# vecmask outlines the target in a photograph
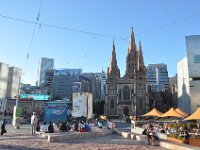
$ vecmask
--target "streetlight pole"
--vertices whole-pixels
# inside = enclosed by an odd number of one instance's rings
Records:
[[[18,129],[20,128],[20,118],[21,112],[19,111],[21,111],[18,105],[19,101],[20,90],[21,84],[21,77],[19,77],[18,90],[16,101],[16,106],[14,106],[13,115],[13,126]]]

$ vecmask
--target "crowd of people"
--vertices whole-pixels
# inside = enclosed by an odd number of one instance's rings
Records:
[[[101,128],[105,127],[109,129],[113,128],[113,124],[111,121],[107,120],[107,122],[104,121],[99,119],[95,121],[91,122],[87,122],[87,121],[83,119],[84,120],[74,120],[74,122],[69,124],[66,120],[66,122],[59,122],[61,121],[54,123],[55,122],[50,122],[48,123],[44,121],[45,122],[40,122],[35,112],[34,111],[31,117],[31,127],[32,135],[35,136],[36,134],[36,132],[49,133],[54,133],[55,131],[54,127],[59,132],[77,131],[78,132],[87,132],[91,131],[93,127],[98,127],[99,129],[103,129]],[[6,128],[5,127],[6,123],[5,118],[4,120],[0,120],[1,131],[1,135],[2,135],[7,132]]]
[[[158,135],[158,131],[157,127],[154,127],[151,123],[151,122],[147,124],[142,134],[147,135],[147,140],[149,145],[152,144],[152,145],[156,145],[156,141],[160,140],[159,139]]]
[[[50,121],[48,125],[47,122],[39,122],[39,121],[35,113],[34,112],[31,118],[32,134],[33,135],[35,135],[37,130],[37,132],[40,132],[49,133],[53,133],[55,132],[54,128],[56,128],[58,132],[68,132],[70,130],[80,132],[87,132],[91,131],[94,126],[98,127],[98,128],[102,129],[104,125],[102,124],[104,124],[102,120],[97,120],[94,122],[87,122],[87,121],[83,119],[84,120],[75,120],[71,123],[70,124],[66,121],[67,122],[62,122],[58,121],[55,123]],[[107,122],[107,127],[108,129],[112,128],[112,122],[108,121]]]
[[[164,123],[156,124],[155,122],[154,126],[150,121],[147,125],[143,125],[144,130],[143,130],[142,134],[146,135],[147,137],[148,144],[156,145],[155,144],[157,143],[155,142],[159,140],[158,132],[165,134],[170,137],[170,136],[174,137],[178,137],[179,139],[183,139],[185,144],[189,144],[189,140],[191,136],[200,136],[200,124],[198,124],[196,129],[192,128],[193,129],[188,129],[188,128],[187,124],[176,123],[172,123],[168,124],[169,123]],[[174,127],[172,126],[176,126],[176,128]]]

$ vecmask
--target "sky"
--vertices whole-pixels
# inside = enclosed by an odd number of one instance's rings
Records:
[[[200,35],[200,0],[194,0],[108,0],[31,0],[20,0],[16,1],[10,0],[0,0],[0,62],[23,69],[22,82],[34,84],[38,78],[38,64],[41,57],[54,58],[55,68],[82,68],[82,72],[97,72],[106,71],[110,61],[113,39],[115,43],[117,62],[122,76],[125,72],[126,60],[131,29],[133,26],[136,41],[136,45],[141,40],[145,65],[160,63],[165,63],[168,67],[169,77],[174,76],[177,72],[177,63],[186,56],[185,36],[194,35]]]

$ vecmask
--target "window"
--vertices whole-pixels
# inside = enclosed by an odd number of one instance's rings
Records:
[[[119,100],[123,99],[122,98],[122,92],[121,94],[122,90],[120,88],[119,93]]]
[[[130,100],[130,90],[128,86],[125,86],[123,90],[123,100]]]
[[[195,55],[194,58],[194,63],[200,63],[200,55]]]
[[[139,108],[143,108],[143,102],[141,98],[139,101]]]
[[[110,108],[113,109],[114,107],[114,102],[113,98],[110,102]]]

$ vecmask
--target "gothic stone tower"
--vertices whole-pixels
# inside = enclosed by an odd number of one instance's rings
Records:
[[[146,77],[146,69],[144,65],[142,50],[141,42],[139,42],[138,47],[136,45],[134,35],[133,28],[132,28],[128,50],[128,53],[126,59],[126,71],[124,76],[120,78],[120,71],[117,65],[117,62],[115,49],[114,42],[113,43],[113,48],[111,58],[110,67],[108,67],[107,75],[106,90],[105,114],[109,116],[122,115],[120,114],[131,115],[142,115],[147,111],[148,107],[148,93]]]

